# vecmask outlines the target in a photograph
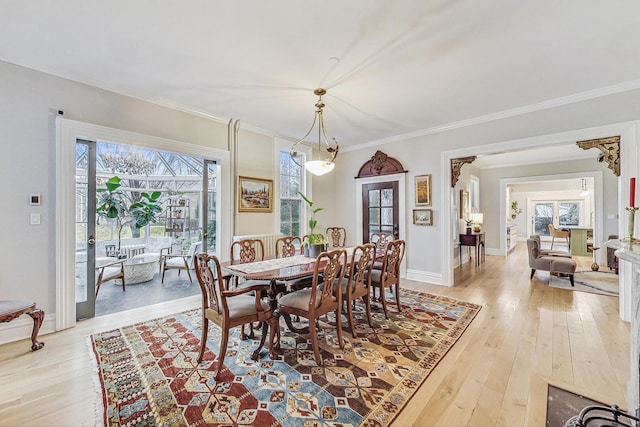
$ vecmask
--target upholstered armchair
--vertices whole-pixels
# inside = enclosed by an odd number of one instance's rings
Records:
[[[544,256],[558,256],[562,257],[571,258],[571,255],[568,253],[563,251],[559,251],[547,250],[542,249],[541,240],[540,236],[534,234],[529,237],[529,238],[537,241],[540,254]]]
[[[577,264],[572,258],[544,255],[540,253],[538,242],[534,239],[528,239],[527,243],[529,262],[529,266],[531,269],[530,279],[533,279],[536,270],[548,271],[551,273],[558,273],[568,275],[572,286],[574,286],[574,275]]]

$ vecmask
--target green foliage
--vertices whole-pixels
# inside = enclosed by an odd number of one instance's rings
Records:
[[[310,218],[308,222],[310,234],[308,236],[308,244],[318,244],[325,243],[323,234],[315,234],[314,230],[317,225],[317,221],[315,218],[316,213],[321,211],[324,209],[319,207],[313,208],[314,204],[311,200],[307,198],[304,194],[298,191],[298,194],[303,198],[310,208],[311,214]]]
[[[137,228],[142,228],[148,224],[157,222],[157,216],[162,210],[159,201],[161,195],[161,191],[156,191],[150,194],[146,192],[140,192],[140,200],[133,202],[131,195],[127,192],[120,189],[121,185],[121,178],[114,176],[104,183],[106,188],[97,189],[96,212],[99,216],[110,219],[116,219],[118,228],[118,240],[120,244],[123,226],[130,224]]]
[[[522,209],[518,207],[518,201],[513,201],[511,204],[511,211],[512,215],[517,215],[521,213],[522,213]]]

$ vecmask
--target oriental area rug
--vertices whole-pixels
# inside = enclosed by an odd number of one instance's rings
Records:
[[[260,360],[255,363],[250,357],[259,340],[240,340],[240,327],[232,330],[222,371],[217,382],[213,377],[217,363],[216,354],[219,350],[220,328],[211,324],[204,360],[197,365],[201,328],[201,311],[195,310],[92,335],[90,342],[97,366],[104,410],[101,421],[108,426],[143,426],[161,425],[184,426],[234,425],[257,426],[384,426],[390,424],[439,362],[453,346],[479,311],[481,306],[449,298],[402,289],[402,313],[389,301],[389,320],[385,319],[380,307],[372,303],[372,321],[375,328],[369,328],[362,304],[357,304],[354,314],[358,338],[353,338],[347,322],[343,317],[344,350],[338,347],[334,316],[320,322],[318,335],[323,365],[316,366],[309,336],[292,333],[281,323],[281,355],[272,361],[264,348]]]

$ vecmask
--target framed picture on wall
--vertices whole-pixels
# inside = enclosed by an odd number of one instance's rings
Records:
[[[245,177],[239,177],[238,194],[238,212],[273,212],[273,180]]]
[[[433,225],[433,213],[431,209],[413,209],[413,223],[416,225]]]
[[[470,215],[470,205],[469,192],[466,190],[460,190],[460,204],[459,209],[460,215],[460,219],[468,219]]]
[[[425,175],[420,175],[415,177],[415,202],[416,206],[431,206],[432,203],[431,198],[431,174],[427,174]]]

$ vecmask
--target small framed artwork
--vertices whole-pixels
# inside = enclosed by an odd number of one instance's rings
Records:
[[[273,212],[273,180],[245,177],[239,177],[238,196],[238,212]]]
[[[433,225],[433,213],[431,209],[413,209],[413,223],[416,225]]]
[[[468,219],[470,214],[470,203],[469,192],[466,190],[460,190],[460,204],[459,209],[460,215],[460,219]]]
[[[420,175],[415,177],[415,204],[418,206],[431,206],[432,203],[431,198],[431,174],[427,174],[425,175]]]

